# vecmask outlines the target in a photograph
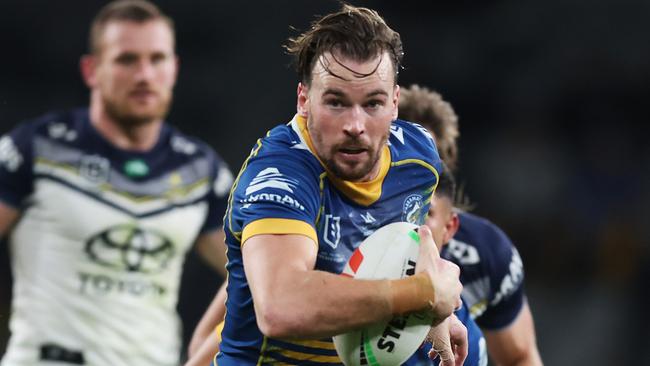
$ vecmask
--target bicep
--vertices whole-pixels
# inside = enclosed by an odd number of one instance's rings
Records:
[[[19,210],[0,201],[0,236],[4,237],[16,222],[20,214]]]
[[[255,301],[276,296],[274,292],[283,290],[301,272],[314,269],[317,252],[317,245],[311,238],[302,235],[288,234],[264,234],[250,237],[242,245],[242,253],[245,273]]]

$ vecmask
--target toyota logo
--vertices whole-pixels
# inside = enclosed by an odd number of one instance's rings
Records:
[[[131,225],[119,225],[110,228],[91,237],[86,244],[86,252],[93,261],[101,265],[130,272],[153,273],[159,272],[166,268],[174,253],[174,247],[171,241],[160,233],[155,231],[142,229]]]

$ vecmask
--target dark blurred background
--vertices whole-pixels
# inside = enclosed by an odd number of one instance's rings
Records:
[[[460,178],[479,215],[484,215],[506,230],[520,250],[525,264],[527,292],[536,321],[539,348],[547,365],[650,365],[646,285],[650,280],[650,144],[646,142],[650,91],[649,0],[450,1],[351,1],[377,9],[402,36],[406,52],[400,84],[418,83],[440,91],[460,115]],[[281,46],[286,38],[297,34],[291,27],[304,30],[316,14],[324,14],[339,8],[336,1],[217,2],[219,1],[157,1],[176,21],[181,70],[170,121],[187,133],[204,137],[237,172],[255,140],[274,125],[288,121],[294,114],[297,79]],[[3,0],[0,4],[0,133],[6,132],[19,122],[51,110],[87,104],[88,94],[78,73],[78,58],[86,49],[87,28],[93,15],[105,1],[67,1]],[[185,323],[186,340],[222,280],[190,253],[179,308]],[[8,335],[6,327],[11,293],[9,263],[5,244],[0,250],[0,354]]]

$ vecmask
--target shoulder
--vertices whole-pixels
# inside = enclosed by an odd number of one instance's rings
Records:
[[[80,125],[80,120],[86,112],[85,108],[76,110],[50,112],[32,119],[25,120],[19,123],[8,133],[12,138],[21,140],[26,139],[31,139],[37,136],[53,139],[74,140],[77,136]]]
[[[492,276],[507,271],[513,256],[517,254],[515,247],[506,234],[497,226],[489,220],[467,212],[461,212],[459,215],[460,225],[457,232],[449,243],[444,249],[444,255],[464,268],[466,276],[477,271],[476,276],[488,275]]]
[[[173,153],[190,158],[205,157],[211,160],[222,161],[222,160],[213,148],[206,142],[196,137],[184,133],[177,128],[170,125],[165,125],[167,132],[166,143]]]
[[[167,125],[167,145],[176,160],[187,162],[193,166],[195,171],[200,172],[204,176],[208,176],[213,182],[214,190],[218,197],[226,195],[230,188],[234,179],[231,171],[227,164],[211,145],[199,138],[184,133],[174,127]]]
[[[389,137],[388,141],[395,161],[412,160],[421,160],[433,166],[439,173],[441,169],[441,161],[433,139],[429,132],[423,127],[414,123],[397,119],[391,124]]]
[[[310,202],[316,199],[318,195],[323,169],[304,142],[290,124],[278,126],[269,131],[265,137],[259,139],[253,147],[249,156],[244,163],[235,183],[234,196],[243,203],[249,203],[268,199],[277,201],[279,196],[285,202],[294,202],[298,206],[304,206],[298,202]]]
[[[69,143],[78,140],[79,133],[81,122],[79,121],[82,117],[85,110],[79,109],[80,110],[60,111],[47,113],[38,117],[20,122],[9,131],[3,134],[0,138],[0,159],[10,168],[15,165],[19,165],[26,159],[30,159],[32,155],[34,143],[41,141],[45,142],[53,140]]]
[[[398,119],[393,121],[390,127],[389,143],[394,146],[398,147],[405,152],[425,154],[431,156],[435,155],[437,158],[437,153],[434,141],[432,137],[425,128],[415,123]]]
[[[322,174],[324,170],[305,142],[300,136],[293,123],[280,125],[267,132],[266,136],[258,140],[251,150],[250,156],[245,164],[246,169],[258,171],[262,169],[273,168],[283,170],[285,175],[289,176],[309,178],[317,178]]]
[[[477,248],[482,256],[506,256],[509,262],[511,254],[514,247],[513,243],[503,230],[489,220],[485,218],[469,213],[462,212],[459,214],[460,224],[458,232],[454,238],[467,243]]]

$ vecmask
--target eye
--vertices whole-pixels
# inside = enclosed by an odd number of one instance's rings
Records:
[[[329,98],[325,100],[325,104],[328,106],[335,108],[340,108],[344,107],[344,105],[343,101],[337,98]]]
[[[377,109],[383,107],[385,104],[384,100],[374,99],[367,102],[366,101],[365,107],[368,108],[373,109]]]
[[[166,60],[167,59],[167,55],[163,53],[157,53],[151,56],[151,62],[154,64],[160,63]]]
[[[125,65],[130,65],[136,63],[138,59],[136,55],[134,54],[127,53],[119,55],[116,59],[117,64]]]

